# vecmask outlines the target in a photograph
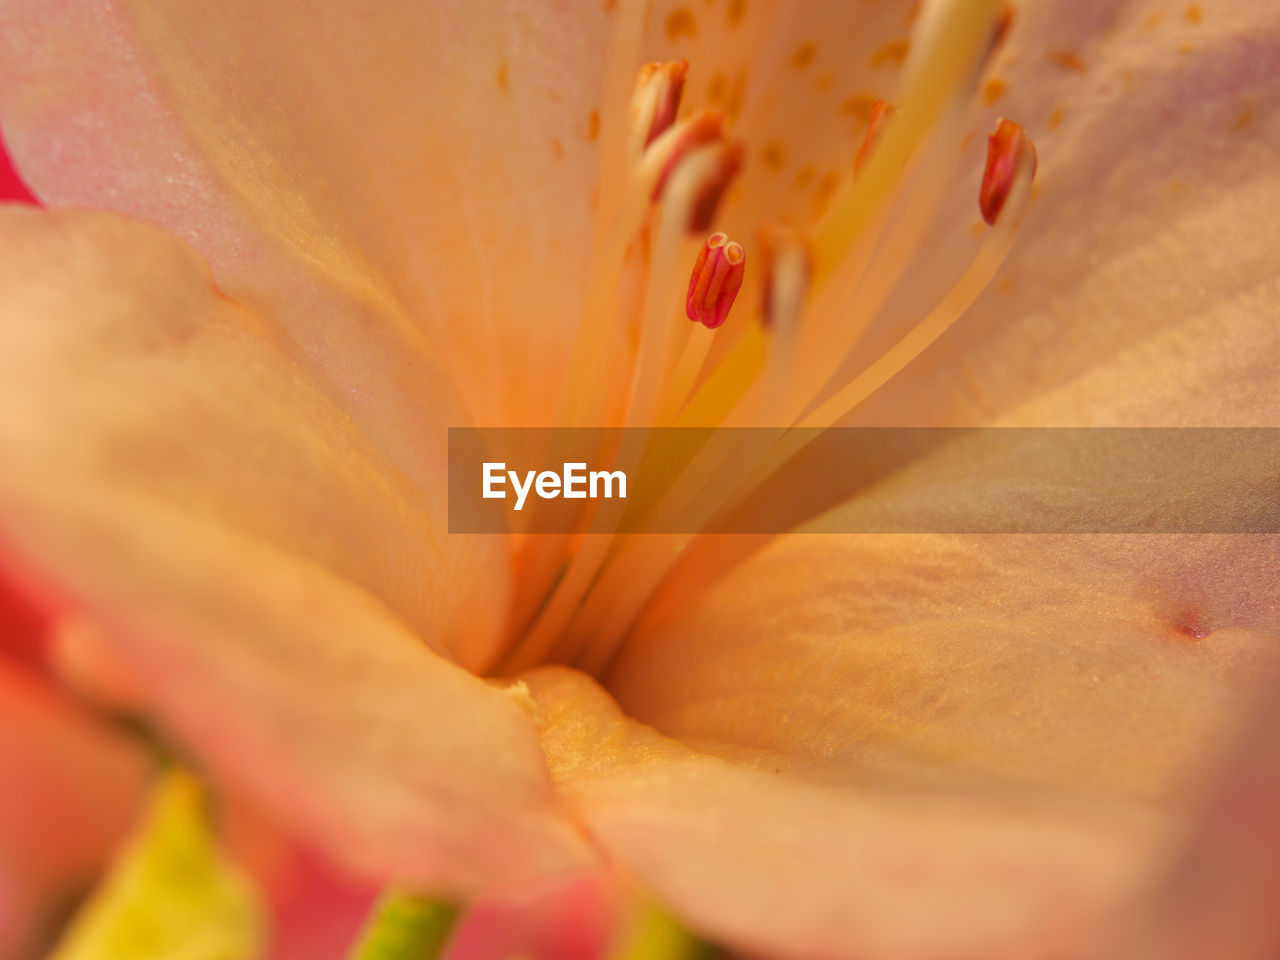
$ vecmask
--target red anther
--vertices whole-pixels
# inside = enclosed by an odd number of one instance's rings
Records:
[[[996,223],[1020,170],[1029,163],[1031,177],[1036,173],[1037,154],[1033,143],[1019,124],[1001,118],[988,140],[988,154],[980,191],[979,204],[983,218],[990,226]]]
[[[863,141],[855,157],[855,173],[860,173],[869,159],[874,148],[882,136],[890,121],[897,113],[897,108],[890,102],[883,100],[877,100],[871,105],[868,126]]]
[[[652,146],[651,150],[662,157],[662,167],[650,198],[655,202],[659,199],[676,165],[685,157],[698,148],[722,139],[727,120],[721,112],[707,110],[699,112],[667,131],[663,138]]]
[[[640,143],[640,147],[646,147],[673,125],[679,108],[688,67],[686,60],[647,63],[641,67],[638,73],[631,105],[631,119],[633,130],[643,128],[643,138]]]
[[[737,141],[722,144],[718,149],[712,172],[701,184],[697,195],[691,207],[687,229],[692,233],[704,231],[710,226],[725,192],[741,169],[745,153],[745,145]]]
[[[709,329],[719,328],[725,321],[742,284],[745,267],[745,253],[741,245],[721,231],[708,236],[698,255],[691,274],[686,303],[686,311],[690,321],[699,322]]]
[[[812,254],[801,232],[795,227],[786,223],[761,224],[757,231],[756,241],[757,259],[763,272],[762,291],[762,320],[766,328],[772,327],[774,320],[773,312],[775,305],[775,280],[778,269],[799,269],[803,283],[807,284],[812,274]]]

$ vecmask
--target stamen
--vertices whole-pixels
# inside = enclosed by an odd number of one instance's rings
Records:
[[[640,68],[631,104],[631,123],[632,155],[638,158],[644,149],[674,124],[679,107],[689,64],[685,59],[672,61],[648,63]]]
[[[897,108],[890,102],[883,100],[876,100],[871,106],[868,127],[863,140],[855,158],[855,174],[860,173],[869,159],[874,148],[882,136],[890,120],[897,115]]]
[[[743,147],[727,140],[725,115],[707,110],[678,121],[688,62],[648,63],[636,80],[616,145],[626,173],[609,213],[606,241],[593,263],[586,308],[573,356],[561,423],[580,424],[598,413],[610,383],[621,385],[622,425],[634,428],[607,457],[626,472],[653,457],[643,428],[658,426],[760,426],[774,432],[767,453],[740,450],[716,438],[660,467],[676,479],[655,502],[636,503],[630,514],[646,536],[619,536],[622,505],[583,509],[574,532],[532,552],[532,584],[516,619],[521,637],[504,658],[504,670],[520,670],[553,659],[603,671],[686,545],[722,510],[731,510],[804,442],[786,428],[830,426],[912,361],[972,304],[1003,262],[1029,204],[1037,154],[1020,126],[1002,120],[991,135],[978,203],[990,229],[976,257],[949,293],[848,384],[835,378],[902,282],[940,208],[975,85],[1010,30],[1012,16],[1005,0],[930,0],[923,6],[897,102],[875,101],[865,135],[826,216],[809,232],[782,224],[760,231],[761,324],[735,322],[728,344],[721,332],[744,282],[745,250],[724,232],[705,234],[743,160]],[[640,270],[636,297],[618,291],[624,260]],[[625,326],[619,318],[622,298],[636,306],[637,323]],[[677,319],[681,292],[690,325]],[[634,18],[622,33],[633,40]]]
[[[1026,163],[1030,163],[1030,175],[1034,176],[1037,163],[1037,157],[1034,145],[1020,124],[1001,118],[988,139],[988,154],[978,203],[986,224],[994,225],[999,217],[1015,180]]]
[[[865,229],[879,218],[914,149],[945,112],[967,102],[1008,7],[997,0],[935,0],[924,5],[906,66],[901,94],[896,98],[902,109],[900,122],[893,124],[861,176],[837,195],[815,238],[815,282],[822,283],[835,271],[846,251],[852,250]]]
[[[800,231],[790,224],[763,224],[757,232],[757,248],[763,272],[762,301],[762,319],[766,327],[774,327],[779,318],[792,319],[798,317],[804,295],[812,276],[812,254]]]
[[[716,329],[724,323],[742,284],[745,268],[745,253],[741,245],[722,232],[717,232],[708,237],[700,250],[691,273],[686,301],[686,312],[689,319],[711,329]]]
[[[676,166],[686,157],[698,149],[723,138],[726,122],[724,115],[717,111],[707,110],[698,112],[688,119],[676,125],[657,138],[644,154],[644,164],[641,177],[655,177],[650,199],[655,202],[660,198]]]

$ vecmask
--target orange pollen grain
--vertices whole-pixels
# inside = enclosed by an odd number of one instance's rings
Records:
[[[683,36],[694,38],[697,34],[697,25],[693,12],[686,7],[682,7],[670,12],[666,22],[666,33],[668,40],[674,41]]]
[[[816,46],[811,42],[804,42],[795,52],[791,61],[792,65],[797,69],[803,69],[811,64],[816,54]]]
[[[872,55],[870,63],[873,68],[889,64],[899,65],[904,62],[909,52],[910,46],[908,40],[899,40],[888,43],[883,46]]]
[[[1062,68],[1073,72],[1084,73],[1087,68],[1085,61],[1078,55],[1068,50],[1053,48],[1048,51],[1046,55],[1051,62]]]

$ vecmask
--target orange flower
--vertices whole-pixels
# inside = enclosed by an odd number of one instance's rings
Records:
[[[556,563],[502,539],[445,533],[445,427],[553,423],[563,381],[583,385],[570,412],[619,409],[613,372],[644,368],[643,313],[670,292],[695,361],[731,352],[681,316],[698,238],[684,235],[743,160],[714,225],[741,242],[781,216],[812,232],[812,273],[797,254],[787,284],[771,286],[771,323],[849,323],[852,371],[892,354],[899,321],[967,307],[1001,257],[942,294],[976,228],[1004,254],[1017,217],[976,225],[982,149],[942,134],[988,130],[997,110],[1019,119],[1040,148],[1043,192],[1003,273],[954,328],[941,324],[831,414],[861,424],[1276,425],[1280,340],[1275,324],[1273,147],[1280,13],[1261,1],[1179,17],[1141,2],[1029,2],[991,59],[997,3],[926,2],[913,41],[903,3],[746,3],[644,4],[281,3],[10,0],[0,11],[0,117],[20,170],[52,211],[0,212],[0,538],[67,601],[84,682],[103,678],[223,782],[248,793],[351,869],[452,897],[613,861],[698,930],[755,954],[813,957],[1024,956],[1087,950],[1105,919],[1147,888],[1186,818],[1186,798],[1276,647],[1275,539],[1254,537],[782,537],[708,587],[658,594],[630,571],[668,568],[648,554],[566,605],[557,630],[513,632],[552,590]],[[689,217],[613,231],[633,189],[628,172],[665,109],[662,91],[632,132],[627,101],[640,59],[688,59],[682,106],[723,111],[741,158],[709,120],[687,141],[652,139],[677,153],[663,198]],[[856,181],[853,164],[872,103],[893,91],[905,56],[901,114],[886,116]],[[579,318],[640,347],[571,356]],[[759,297],[751,271],[722,334],[749,345],[744,303]],[[910,474],[859,501],[862,510],[915,491]],[[779,382],[787,411],[817,388],[799,375]],[[520,673],[515,685],[482,680],[500,663]],[[982,111],[966,113],[982,63]]]

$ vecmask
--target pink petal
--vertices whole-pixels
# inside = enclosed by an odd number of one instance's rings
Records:
[[[584,290],[582,276],[589,254],[595,144],[592,133],[608,17],[594,4],[571,16],[558,8],[485,3],[347,3],[320,10],[309,4],[111,2],[23,0],[0,13],[0,108],[17,166],[46,203],[117,210],[159,223],[188,240],[209,259],[220,286],[239,299],[270,305],[310,360],[340,384],[364,420],[381,418],[407,434],[397,453],[411,460],[410,414],[433,377],[422,339],[443,357],[474,415],[516,423],[546,420],[556,396],[539,387],[560,368]],[[402,316],[342,323],[330,314],[335,298],[396,301]]]
[[[31,956],[56,929],[62,911],[90,888],[117,844],[125,836],[143,794],[148,759],[139,745],[96,723],[86,713],[29,674],[0,659],[0,957]]]
[[[955,185],[950,230],[940,231],[924,257],[923,281],[947,276],[946,252],[972,243],[981,138],[1000,114],[1022,121],[1039,148],[1038,197],[1008,265],[977,305],[930,350],[868,402],[856,422],[883,424],[1005,424],[1262,425],[1280,422],[1274,383],[1280,375],[1280,335],[1272,319],[1280,294],[1274,255],[1280,220],[1280,189],[1273,159],[1280,147],[1280,95],[1273,78],[1280,58],[1280,8],[1266,2],[1173,6],[1141,0],[1020,4],[1007,48],[990,70],[1008,90],[979,116],[968,166]],[[1063,53],[1078,57],[1084,70],[1064,67]]]

